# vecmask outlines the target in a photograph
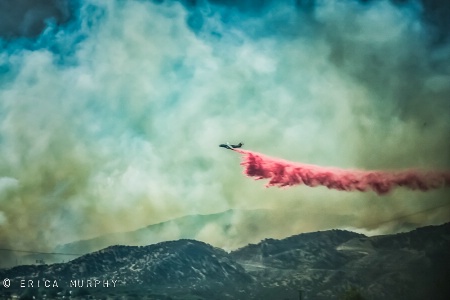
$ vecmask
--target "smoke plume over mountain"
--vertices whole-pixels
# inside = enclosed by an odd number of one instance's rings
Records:
[[[233,209],[241,211],[263,209],[270,213],[265,223],[243,214],[232,217],[233,240],[224,238],[220,226],[209,225],[198,235],[204,241],[228,250],[267,237],[280,238],[297,233],[332,228],[352,228],[368,234],[400,231],[421,225],[442,223],[450,218],[450,208],[444,204],[450,199],[448,188],[422,193],[397,188],[383,198],[371,193],[344,193],[326,188],[282,190],[265,188],[240,176],[238,159],[217,147],[218,143],[240,141],[253,149],[292,161],[349,169],[450,169],[450,80],[449,5],[441,1],[358,1],[354,0],[242,1],[209,0],[197,1],[121,1],[117,0],[43,1],[1,1],[0,15],[0,248],[49,251],[56,245],[114,232],[124,232],[191,214],[210,214]],[[174,225],[169,236],[176,238],[180,230]]]

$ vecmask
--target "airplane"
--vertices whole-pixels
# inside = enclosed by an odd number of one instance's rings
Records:
[[[231,145],[227,142],[226,144],[220,144],[219,147],[222,147],[227,149],[232,150],[236,148],[241,148],[243,144],[241,141],[239,144],[235,145]]]

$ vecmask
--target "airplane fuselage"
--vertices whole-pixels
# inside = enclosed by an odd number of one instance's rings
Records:
[[[240,143],[236,145],[231,145],[228,143],[224,144],[220,144],[219,147],[222,147],[227,149],[232,150],[236,148],[241,148],[243,144],[244,143]]]

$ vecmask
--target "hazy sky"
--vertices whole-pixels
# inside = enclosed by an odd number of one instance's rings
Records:
[[[448,5],[436,10],[425,10],[419,1],[357,1],[353,0],[279,1],[138,1],[88,0],[68,3],[61,1],[5,1],[15,18],[0,18],[0,142],[0,246],[4,248],[51,250],[57,244],[93,237],[104,233],[131,230],[187,214],[205,214],[234,209],[272,209],[267,222],[255,224],[242,213],[236,219],[237,241],[224,240],[213,227],[202,233],[201,239],[222,247],[231,248],[266,237],[279,238],[303,232],[335,228],[357,229],[370,234],[391,232],[450,221],[450,205],[379,226],[380,222],[448,203],[450,196],[449,188],[424,193],[398,189],[385,197],[373,193],[345,192],[316,188],[266,189],[262,183],[243,177],[238,154],[217,147],[222,142],[244,142],[246,148],[293,161],[344,168],[379,169],[450,169],[450,48],[447,17],[435,11],[449,12]],[[427,4],[440,5],[438,0]]]

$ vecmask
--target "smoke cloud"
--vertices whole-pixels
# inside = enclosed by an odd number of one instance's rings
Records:
[[[65,22],[70,18],[69,5],[68,0],[4,0],[0,2],[0,35],[4,37],[9,38],[28,36],[35,36],[42,32],[46,26],[46,22],[52,22],[61,23]]]
[[[335,168],[317,166],[291,162],[269,157],[252,151],[237,149],[232,149],[244,155],[241,164],[244,168],[244,174],[255,179],[270,179],[266,186],[275,186],[282,187],[298,185],[304,185],[312,187],[320,186],[343,191],[363,191],[372,190],[381,195],[387,194],[394,188],[398,186],[416,190],[426,191],[447,186],[450,186],[450,172],[423,171],[409,170],[393,172],[377,171],[346,170]]]
[[[217,147],[219,143],[242,141],[251,148],[288,160],[346,169],[377,170],[416,168],[430,170],[450,170],[450,47],[445,9],[429,10],[432,5],[419,1],[289,1],[152,1],[89,0],[85,1],[7,1],[8,5],[15,5],[15,19],[0,18],[0,247],[51,252],[55,246],[108,233],[129,231],[189,214],[211,214],[231,209],[237,212],[228,231],[233,238],[224,238],[221,227],[210,225],[198,235],[202,240],[230,249],[268,237],[279,238],[306,231],[334,228],[351,228],[371,234],[400,231],[427,224],[437,224],[450,220],[450,208],[444,205],[450,198],[449,189],[435,189],[423,194],[398,187],[382,198],[373,193],[345,193],[321,188],[298,190],[261,189],[259,184],[239,176],[239,158]],[[244,211],[264,211],[264,217],[254,216]],[[183,228],[175,228],[170,235],[173,239]],[[413,214],[437,206],[442,208]]]

